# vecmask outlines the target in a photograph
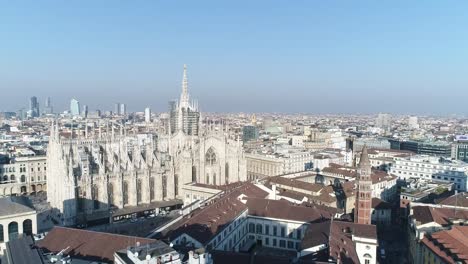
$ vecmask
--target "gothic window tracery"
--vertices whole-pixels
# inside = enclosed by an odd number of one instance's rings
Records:
[[[212,147],[210,147],[207,152],[205,156],[205,160],[208,165],[212,165],[216,163],[216,155]]]

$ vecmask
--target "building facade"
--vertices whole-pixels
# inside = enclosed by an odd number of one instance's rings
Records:
[[[414,156],[395,159],[395,164],[391,169],[391,173],[397,176],[401,179],[419,178],[423,179],[444,181],[453,183],[458,191],[467,191],[467,176],[466,172],[468,168],[468,164],[463,162],[447,160],[436,157],[421,155]]]
[[[0,196],[28,194],[47,190],[46,180],[47,168],[46,156],[27,156],[23,157],[17,157],[7,164],[0,164]]]
[[[217,185],[246,180],[246,164],[241,141],[229,135],[229,128],[217,129],[210,127],[200,129],[201,125],[198,119],[187,118],[187,110],[199,116],[189,104],[186,75],[186,68],[184,67],[183,90],[177,112],[182,114],[171,117],[177,125],[166,134],[144,134],[130,133],[126,127],[115,123],[108,123],[99,127],[99,133],[92,133],[91,137],[78,135],[74,138],[63,138],[59,135],[61,126],[56,122],[52,127],[48,150],[47,169],[48,201],[61,212],[61,221],[63,225],[73,225],[97,214],[109,212],[113,208],[121,208],[146,204],[159,201],[181,198],[181,189],[184,184],[194,182]]]

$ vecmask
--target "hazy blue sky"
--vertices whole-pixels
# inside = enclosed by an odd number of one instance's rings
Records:
[[[183,64],[187,63],[189,72],[189,87],[192,98],[197,98],[203,111],[240,112],[294,112],[327,113],[346,112],[451,113],[468,114],[468,1],[395,1],[310,1],[154,1],[81,0],[77,1],[7,1],[0,0],[0,110],[15,110],[27,105],[29,96],[38,95],[42,107],[46,96],[50,96],[56,109],[65,110],[72,96],[93,109],[110,110],[115,102],[126,102],[131,111],[142,111],[147,105],[160,112],[167,108],[167,101],[179,97]]]

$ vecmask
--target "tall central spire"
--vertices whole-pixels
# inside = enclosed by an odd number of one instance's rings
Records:
[[[183,78],[182,83],[182,91],[179,104],[180,104],[180,106],[185,108],[189,107],[189,97],[188,90],[187,71],[187,66],[184,64]]]

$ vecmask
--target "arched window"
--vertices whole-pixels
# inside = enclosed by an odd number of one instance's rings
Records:
[[[13,240],[18,238],[18,223],[16,222],[11,222],[8,226],[8,233],[9,241]]]
[[[179,179],[178,174],[175,174],[174,177],[174,182],[175,194],[177,197],[178,193],[178,189],[179,185],[178,187]]]
[[[167,197],[167,176],[165,175],[163,175],[162,180],[162,190],[163,198]]]
[[[142,201],[142,183],[141,179],[137,179],[137,203],[141,203]]]
[[[206,180],[205,184],[209,184],[210,180],[209,177],[209,173],[207,173],[206,176]]]
[[[8,181],[8,176],[6,175],[3,176],[3,181],[6,181],[4,182]]]
[[[0,242],[4,242],[4,232],[3,225],[0,224]]]
[[[26,182],[26,178],[25,175],[21,175],[20,178],[20,179],[22,183]]]
[[[216,173],[213,173],[213,185],[216,185]]]
[[[123,184],[123,203],[124,205],[128,204],[128,184],[125,180]]]
[[[152,202],[155,198],[155,191],[154,193],[155,188],[154,190],[155,181],[153,177],[151,177],[150,180],[150,199]]]
[[[93,207],[95,210],[99,209],[100,206],[99,201],[99,190],[97,185],[95,183],[92,187],[92,193]]]
[[[13,182],[15,182],[15,175],[11,175],[10,177],[10,181]]]
[[[112,183],[108,183],[108,199],[109,203],[111,206],[115,204],[114,201],[114,194],[113,185]]]
[[[32,235],[33,231],[32,233],[32,221],[33,220],[27,219],[23,221],[23,233],[27,235]]]
[[[206,162],[208,165],[212,165],[216,163],[216,155],[213,148],[211,147],[210,147],[207,152],[205,156]]]
[[[192,182],[197,182],[196,176],[197,178],[196,173],[196,167],[194,166],[192,166]]]
[[[225,184],[229,184],[229,165],[227,162],[225,165]]]

